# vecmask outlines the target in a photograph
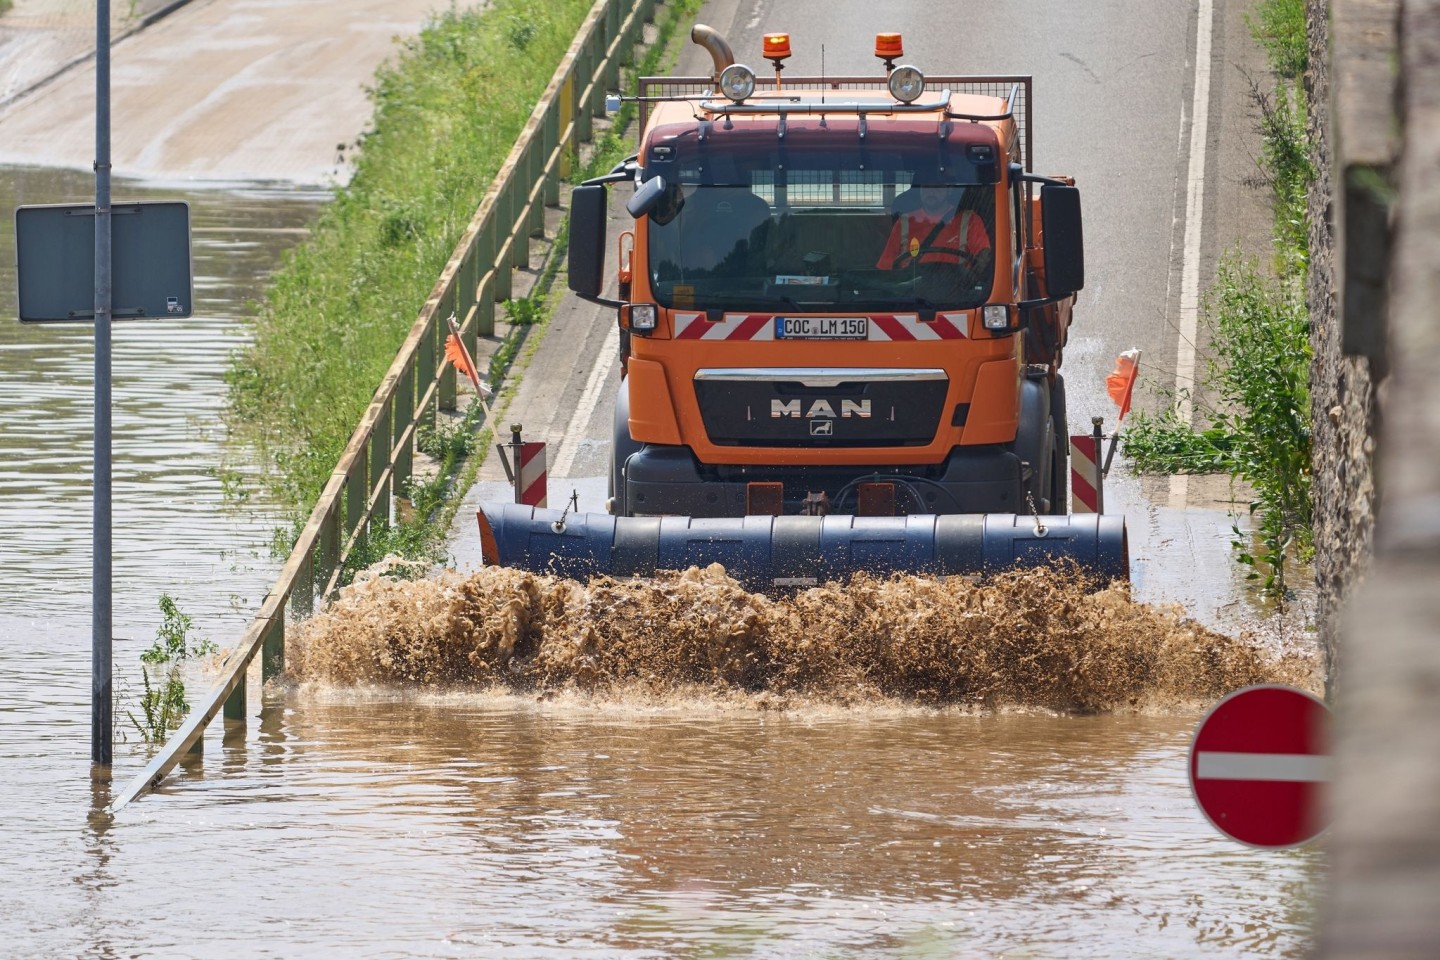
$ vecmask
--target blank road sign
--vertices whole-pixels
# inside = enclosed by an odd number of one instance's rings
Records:
[[[112,316],[116,319],[151,317],[185,318],[192,315],[193,303],[188,202],[179,201],[152,201],[148,202],[119,202],[112,204]],[[22,322],[50,322],[94,320],[94,204],[20,206],[16,211],[17,284],[19,295],[19,317]]]

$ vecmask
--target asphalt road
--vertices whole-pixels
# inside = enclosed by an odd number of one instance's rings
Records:
[[[876,31],[899,30],[905,39],[905,60],[930,73],[1029,74],[1034,77],[1033,156],[1037,173],[1074,175],[1083,193],[1088,281],[1077,306],[1065,363],[1072,432],[1088,431],[1092,415],[1113,427],[1115,411],[1103,381],[1121,350],[1144,350],[1137,407],[1165,403],[1147,388],[1189,387],[1204,364],[1204,343],[1196,347],[1198,307],[1221,251],[1237,244],[1263,259],[1269,231],[1268,195],[1252,183],[1258,144],[1247,76],[1265,77],[1264,59],[1243,18],[1253,4],[1205,0],[1093,0],[1079,5],[1036,0],[885,3],[883,16],[861,0],[715,0],[697,17],[726,35],[739,61],[766,68],[760,53],[763,33],[785,30],[791,34],[790,76],[821,73],[833,75],[880,72],[872,51]],[[618,384],[612,313],[567,296],[526,372],[507,419],[525,423],[527,438],[549,441],[551,506],[578,492],[580,509],[603,510],[613,400]],[[1230,493],[1224,481],[1138,480],[1115,468],[1107,493],[1109,507],[1129,517],[1138,591],[1151,599],[1184,601],[1207,620],[1237,603],[1230,547]],[[452,538],[452,553],[463,567],[476,561],[472,511],[463,509]],[[469,501],[507,497],[499,465],[491,462]],[[709,55],[688,45],[674,72],[685,76],[710,73]]]

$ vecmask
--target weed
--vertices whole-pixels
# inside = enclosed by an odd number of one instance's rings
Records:
[[[1273,94],[1251,79],[1251,96],[1258,110],[1262,147],[1255,184],[1269,187],[1272,195],[1275,278],[1263,276],[1257,264],[1232,254],[1223,257],[1205,304],[1205,322],[1212,350],[1201,384],[1216,399],[1214,407],[1196,407],[1207,426],[1200,430],[1179,421],[1172,410],[1158,415],[1137,414],[1124,435],[1124,449],[1140,469],[1173,472],[1225,472],[1246,482],[1254,494],[1248,510],[1253,531],[1232,527],[1236,557],[1266,594],[1283,600],[1287,593],[1287,560],[1307,561],[1312,554],[1311,448],[1309,388],[1309,316],[1304,294],[1309,263],[1307,201],[1315,175],[1307,133],[1304,100],[1296,80],[1305,70],[1307,51],[1303,0],[1263,0],[1250,24],[1253,35],[1265,47],[1276,82]]]
[[[140,698],[141,718],[127,710],[128,717],[147,744],[163,744],[171,732],[181,724],[190,709],[183,677],[183,664],[191,658],[214,654],[218,650],[212,642],[203,639],[191,645],[189,634],[193,626],[193,619],[181,611],[175,601],[167,594],[162,594],[158,602],[163,618],[153,645],[141,654],[143,692]]]
[[[541,297],[530,297],[513,299],[505,301],[504,305],[511,323],[523,326],[531,326],[540,321],[544,315],[544,301]]]
[[[505,302],[512,328],[490,357],[487,373],[488,382],[499,385],[514,360],[531,327],[541,324],[549,315],[549,304],[544,296],[533,295],[527,298],[513,299]]]
[[[474,423],[467,410],[467,416],[457,421],[439,424],[433,428],[423,427],[419,432],[417,447],[425,454],[437,460],[457,461],[470,455],[475,449]]]
[[[13,0],[0,0],[0,15],[2,15],[12,8],[13,4]]]
[[[512,15],[506,18],[508,23],[507,39],[516,52],[524,53],[534,39],[539,29],[538,25],[528,17]]]
[[[418,579],[428,572],[429,567],[445,559],[443,533],[428,524],[416,521],[391,523],[375,519],[370,525],[363,539],[355,545],[348,557],[340,580],[341,586],[351,583],[357,573],[391,557],[398,557],[412,562],[394,565],[387,571],[387,575],[398,579]]]
[[[1315,167],[1311,159],[1303,97],[1281,81],[1271,95],[1252,79],[1250,83],[1252,100],[1260,112],[1259,129],[1262,139],[1262,151],[1258,163],[1261,175],[1251,179],[1250,183],[1269,187],[1272,193],[1273,231],[1278,273],[1282,275],[1303,274],[1308,267],[1309,253],[1308,220],[1308,191],[1315,178]]]
[[[1279,78],[1295,81],[1303,74],[1308,64],[1308,46],[1305,29],[1304,0],[1263,0],[1255,9],[1253,18],[1249,13],[1245,18],[1253,37],[1265,48],[1271,69]]]
[[[1237,560],[1252,568],[1249,578],[1259,580],[1266,593],[1282,597],[1286,590],[1285,557],[1308,558],[1311,550],[1311,460],[1308,381],[1309,325],[1301,277],[1264,278],[1255,262],[1230,254],[1222,258],[1215,283],[1207,295],[1204,315],[1214,354],[1207,361],[1202,386],[1217,397],[1217,406],[1200,411],[1210,422],[1202,431],[1178,420],[1172,409],[1158,415],[1136,414],[1124,435],[1124,452],[1142,469],[1176,472],[1226,472],[1247,482],[1255,494],[1248,510],[1256,526],[1257,546],[1251,547],[1236,527]]]

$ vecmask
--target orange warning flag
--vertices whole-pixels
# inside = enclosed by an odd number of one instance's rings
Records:
[[[483,389],[473,362],[457,334],[451,333],[447,338],[445,346],[445,357],[451,363],[472,382],[478,391]]]
[[[1106,377],[1107,389],[1110,396],[1120,409],[1117,421],[1123,420],[1124,416],[1129,412],[1134,385],[1138,374],[1138,367],[1141,351],[1136,349],[1124,351],[1117,359],[1115,369]]]

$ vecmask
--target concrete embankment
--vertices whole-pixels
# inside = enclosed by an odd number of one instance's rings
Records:
[[[435,6],[433,0],[321,0],[285,6],[253,0],[197,0],[114,44],[112,55],[112,151],[115,176],[167,181],[289,180],[313,185],[349,178],[342,152],[363,130],[372,110],[365,92],[377,68],[394,50],[395,38],[416,35]],[[89,168],[94,150],[94,60],[86,60],[43,85],[43,96],[23,96],[0,108],[0,164]],[[0,72],[14,90],[30,88],[50,74],[34,66],[50,59],[62,64],[93,52],[94,6],[47,0],[50,16],[42,15],[43,2],[19,6],[0,22]],[[150,0],[136,10],[156,12],[167,7],[161,0]],[[16,57],[28,64],[16,73]]]
[[[0,22],[0,110],[34,93],[65,73],[94,57],[98,22],[96,4],[77,0],[25,0],[20,6],[11,8]],[[110,9],[110,31],[114,43],[190,4],[195,0],[132,0],[127,3],[112,3]]]

